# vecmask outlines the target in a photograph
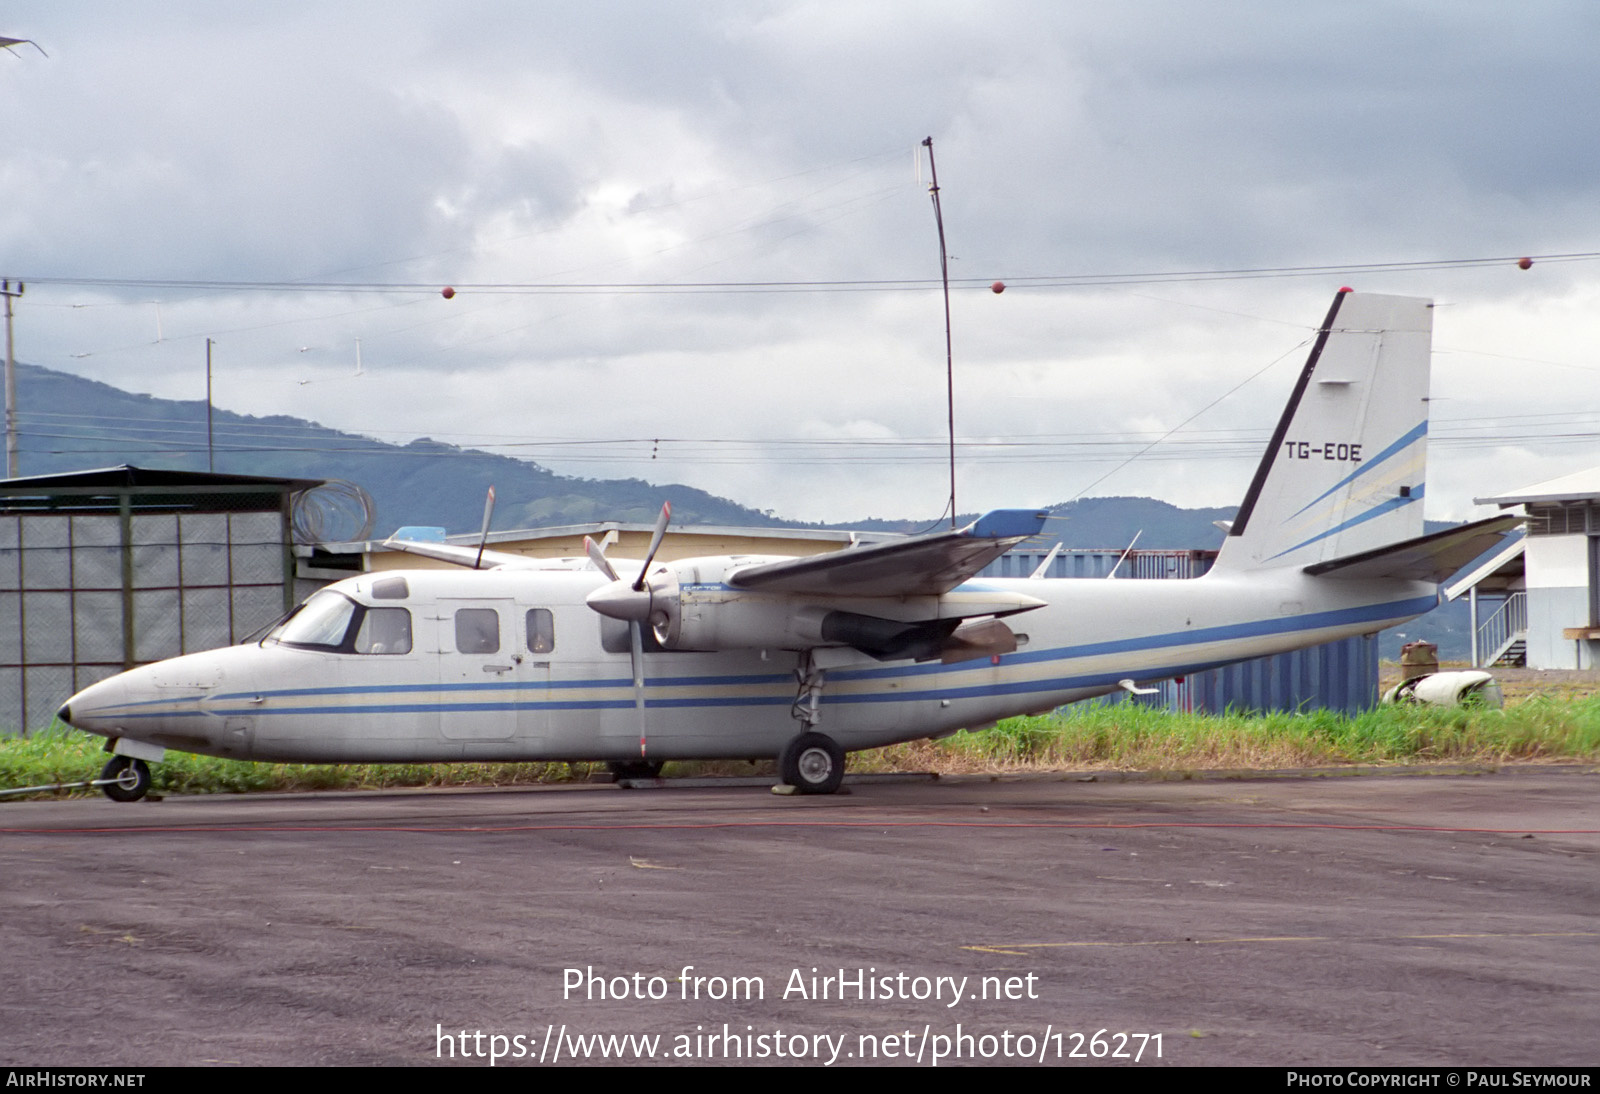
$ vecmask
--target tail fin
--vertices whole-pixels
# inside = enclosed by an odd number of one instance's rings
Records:
[[[1223,547],[1216,567],[1237,570],[1285,566],[1310,566],[1422,535],[1432,303],[1422,299],[1364,294],[1342,289],[1336,296]]]

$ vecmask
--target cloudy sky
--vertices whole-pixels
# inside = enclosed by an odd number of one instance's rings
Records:
[[[246,414],[290,414],[393,441],[425,436],[532,458],[564,473],[688,483],[799,520],[935,515],[946,502],[944,328],[924,137],[933,136],[952,266],[960,508],[1045,504],[1087,494],[1151,494],[1188,507],[1238,501],[1316,324],[1339,285],[1437,299],[1430,517],[1464,519],[1478,497],[1600,462],[1600,93],[1600,8],[1590,2],[1424,3],[710,2],[82,3],[18,0],[5,6],[0,34],[37,40],[0,57],[6,151],[0,157],[0,274],[30,283],[17,309],[20,359],[170,398],[203,398],[205,338],[215,338],[217,404]],[[1296,276],[1207,277],[1211,272],[1295,268]]]

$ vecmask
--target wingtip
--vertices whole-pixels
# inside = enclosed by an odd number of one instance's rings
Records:
[[[987,512],[965,530],[965,534],[978,538],[993,539],[1024,538],[1041,533],[1049,516],[1049,510],[1021,509],[1001,509]]]

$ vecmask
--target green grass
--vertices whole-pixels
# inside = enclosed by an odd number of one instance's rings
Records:
[[[1071,708],[1046,716],[1011,719],[981,733],[961,733],[938,743],[916,742],[862,755],[864,763],[881,762],[887,769],[919,761],[939,768],[987,770],[1104,767],[1127,769],[1275,768],[1353,764],[1482,763],[1549,760],[1582,761],[1600,759],[1600,697],[1565,702],[1535,697],[1507,710],[1397,706],[1378,708],[1353,718],[1331,712],[1206,715],[1186,715],[1128,705]]]
[[[586,780],[592,771],[604,771],[603,765],[555,763],[371,764],[328,765],[256,763],[168,751],[166,761],[151,765],[153,793],[232,793],[272,791],[442,786],[495,786]],[[109,757],[103,750],[104,740],[58,724],[25,738],[0,738],[0,789],[95,779]],[[56,794],[10,796],[1,802],[61,795]],[[80,790],[69,793],[81,795],[99,791]]]
[[[1083,706],[1046,716],[1010,719],[982,733],[959,733],[940,742],[921,741],[853,754],[849,766],[856,771],[933,771],[960,773],[1061,769],[1105,769],[1179,771],[1401,764],[1600,760],[1600,697],[1568,701],[1536,696],[1504,710],[1385,707],[1351,718],[1325,711],[1296,714],[1183,715],[1131,705]],[[172,752],[166,762],[152,766],[154,792],[197,793],[443,786],[492,786],[581,781],[605,767],[585,763],[336,765],[250,763]],[[0,738],[0,789],[94,778],[106,760],[102,740],[58,725],[28,738]],[[666,774],[771,772],[772,764],[670,764]]]

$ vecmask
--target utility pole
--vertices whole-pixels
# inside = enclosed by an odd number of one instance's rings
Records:
[[[207,390],[206,407],[207,435],[208,472],[214,472],[213,419],[212,386],[212,353],[213,339],[207,336],[206,343],[206,386]]]
[[[4,294],[5,338],[5,365],[4,376],[5,398],[6,462],[7,478],[19,477],[18,440],[16,426],[16,399],[13,332],[13,298],[22,296],[26,287],[21,281],[13,291],[9,279],[0,282],[0,294]]]

